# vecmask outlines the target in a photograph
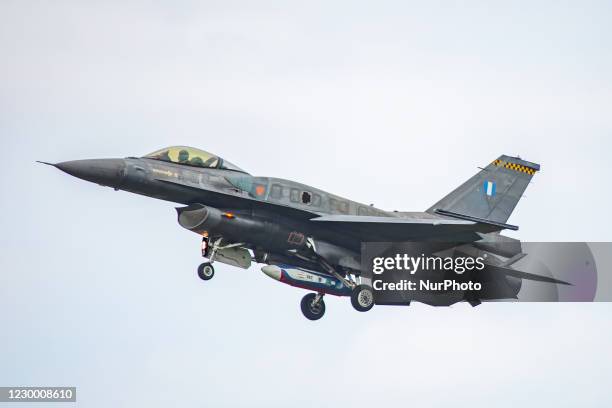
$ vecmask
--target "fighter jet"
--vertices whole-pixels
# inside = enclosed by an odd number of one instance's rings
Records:
[[[451,301],[466,301],[475,306],[487,298],[516,298],[522,278],[552,282],[557,281],[512,270],[510,266],[523,256],[519,241],[503,237],[504,242],[518,245],[499,245],[501,238],[500,231],[519,229],[506,222],[536,172],[540,170],[540,165],[503,154],[424,212],[407,212],[387,211],[341,197],[304,184],[279,178],[253,176],[241,168],[218,156],[202,150],[185,146],[171,146],[140,157],[78,160],[54,164],[43,162],[75,177],[115,189],[181,204],[177,209],[179,225],[201,236],[201,255],[208,260],[197,267],[197,274],[205,282],[214,276],[214,263],[219,262],[246,269],[254,262],[264,264],[262,271],[277,281],[312,291],[302,298],[301,307],[304,317],[315,321],[325,314],[324,295],[349,296],[354,309],[362,312],[370,310],[375,304],[372,288],[367,280],[363,281],[360,253],[362,242],[433,242],[438,250],[472,253],[485,251],[498,261],[491,262],[488,280],[495,282],[495,290],[479,299],[467,297]],[[440,301],[433,299],[427,303],[439,305]],[[440,242],[451,243],[441,249]]]

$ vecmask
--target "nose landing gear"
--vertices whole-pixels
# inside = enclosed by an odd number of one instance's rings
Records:
[[[200,264],[197,270],[198,275],[201,279],[206,281],[212,279],[214,275],[214,268],[211,263],[212,262],[205,262],[201,264]]]
[[[201,263],[197,270],[199,277],[203,280],[210,280],[214,275],[214,268],[212,265],[218,257],[221,263],[229,263],[230,265],[237,266],[247,269],[251,263],[251,254],[245,249],[243,249],[244,243],[235,243],[223,244],[223,237],[210,238],[206,236],[202,238],[201,247],[201,254],[203,258],[208,258],[208,262]],[[247,256],[243,253],[238,251],[245,251]]]
[[[216,251],[216,246],[218,246],[219,241],[215,242],[211,244],[208,237],[203,237],[201,244],[201,253],[203,257],[209,258],[209,261],[203,263],[198,266],[197,271],[198,277],[203,280],[207,281],[213,278],[214,274],[214,268],[212,264],[214,260],[214,255]]]

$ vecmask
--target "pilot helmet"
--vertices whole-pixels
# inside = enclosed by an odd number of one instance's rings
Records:
[[[184,162],[188,160],[189,158],[189,153],[187,150],[183,149],[179,151],[178,157],[178,161],[180,162]]]

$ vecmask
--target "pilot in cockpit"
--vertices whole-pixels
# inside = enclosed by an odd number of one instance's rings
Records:
[[[183,149],[179,151],[178,158],[178,163],[185,164],[189,164],[189,153],[187,150]]]
[[[205,164],[201,158],[197,156],[195,157],[194,157],[190,160],[189,164],[200,167],[205,167],[204,164]]]
[[[245,173],[244,171],[231,163],[223,160],[217,156],[205,151],[184,146],[174,146],[156,151],[143,157],[163,161],[184,165],[203,168],[217,168]]]

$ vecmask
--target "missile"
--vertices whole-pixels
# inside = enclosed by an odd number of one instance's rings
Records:
[[[292,286],[323,293],[341,296],[351,296],[351,289],[338,279],[332,276],[323,274],[309,270],[289,265],[280,264],[278,265],[266,265],[261,268],[262,272],[273,279]]]

